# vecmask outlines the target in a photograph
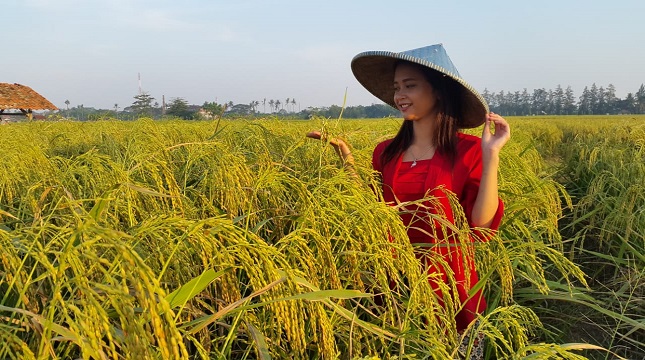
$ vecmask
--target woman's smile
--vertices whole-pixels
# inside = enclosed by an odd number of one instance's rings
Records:
[[[432,86],[426,78],[420,68],[406,63],[398,65],[395,71],[393,84],[394,88],[394,101],[405,120],[417,120],[425,118],[431,118],[436,115],[437,107],[436,95]]]

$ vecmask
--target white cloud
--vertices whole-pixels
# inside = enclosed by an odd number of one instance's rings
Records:
[[[301,59],[307,62],[317,64],[326,65],[331,63],[336,64],[343,64],[348,62],[348,51],[345,47],[333,44],[320,44],[322,45],[308,46],[296,51],[296,56]]]
[[[84,52],[89,55],[95,57],[105,57],[112,56],[119,51],[119,47],[113,44],[91,43],[84,46]]]
[[[75,5],[79,4],[83,4],[83,1],[79,0],[25,0],[25,5],[33,9],[42,10],[50,10],[73,7]]]
[[[136,26],[145,29],[155,31],[193,31],[198,30],[199,26],[193,23],[179,19],[177,15],[172,15],[169,11],[158,9],[151,9],[149,10],[143,10],[136,15],[129,18],[130,22]]]
[[[203,23],[201,19],[191,18],[188,13],[182,12],[180,8],[174,8],[167,6],[163,8],[159,6],[154,7],[149,4],[145,5],[137,2],[121,0],[107,0],[109,8],[115,18],[115,23],[122,24],[127,28],[156,32],[175,33],[180,32],[184,33],[199,34],[200,37],[207,36],[214,40],[229,42],[235,40],[238,36],[231,27],[221,23]]]

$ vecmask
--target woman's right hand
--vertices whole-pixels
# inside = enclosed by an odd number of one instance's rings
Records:
[[[324,141],[328,141],[334,148],[343,161],[345,163],[349,163],[353,164],[354,160],[349,147],[345,141],[339,138],[334,138],[328,139],[323,135],[322,135],[320,131],[313,131],[306,134],[307,137]]]

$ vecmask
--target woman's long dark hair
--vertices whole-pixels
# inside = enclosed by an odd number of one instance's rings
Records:
[[[440,73],[424,66],[401,60],[395,64],[395,69],[402,63],[409,63],[421,69],[426,79],[433,88],[437,97],[437,102],[439,118],[434,125],[434,134],[433,143],[436,147],[437,151],[447,156],[453,162],[456,155],[458,124],[462,121],[463,114],[460,102],[462,89],[455,81]],[[399,156],[411,146],[413,139],[413,122],[405,120],[404,121],[393,141],[386,147],[381,155],[381,163],[385,166],[386,164]]]

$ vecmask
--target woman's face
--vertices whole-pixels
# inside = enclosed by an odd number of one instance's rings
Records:
[[[401,63],[396,67],[394,77],[394,102],[405,120],[415,121],[426,118],[432,118],[436,117],[438,111],[436,94],[433,88],[424,75],[422,71],[418,66],[407,63]]]

